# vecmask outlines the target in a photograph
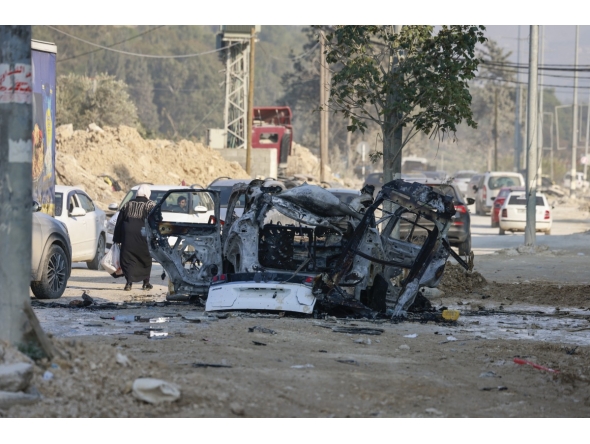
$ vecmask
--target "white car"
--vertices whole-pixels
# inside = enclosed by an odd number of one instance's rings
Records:
[[[105,212],[95,206],[91,198],[81,189],[69,186],[55,185],[55,218],[66,225],[70,240],[72,253],[72,262],[86,262],[89,268],[95,270],[100,269],[100,262],[105,253],[106,239],[106,222]]]
[[[527,197],[525,191],[513,191],[505,200],[500,210],[499,219],[499,234],[503,235],[508,231],[514,232],[521,231],[525,231],[526,225],[526,203]],[[549,204],[545,195],[541,193],[536,193],[536,225],[535,227],[537,232],[543,232],[547,235],[551,233],[552,223],[552,216],[551,212],[552,208]]]
[[[171,185],[157,185],[147,184],[151,192],[150,199],[157,204],[161,199],[169,190],[176,190],[187,189],[186,197],[190,198],[188,205],[187,211],[182,211],[179,207],[176,201],[165,202],[162,208],[164,221],[176,222],[207,223],[209,218],[214,215],[214,204],[207,194],[200,194],[202,201],[193,201],[193,195],[187,192],[193,188],[187,186]],[[107,246],[109,249],[112,245],[112,240],[119,212],[118,210],[107,223]],[[114,203],[109,205],[109,210],[113,211],[118,209],[135,197],[140,184],[132,188],[125,196],[120,205]]]
[[[475,198],[476,214],[481,215],[490,214],[493,206],[493,202],[500,191],[501,187],[508,187],[525,186],[525,181],[522,175],[523,174],[507,171],[508,172],[498,171],[489,172],[489,171],[482,175],[478,184],[472,189],[475,193]]]

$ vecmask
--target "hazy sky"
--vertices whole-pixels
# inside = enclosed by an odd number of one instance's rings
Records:
[[[560,64],[573,65],[575,49],[575,26],[547,25],[539,28],[544,30],[544,59],[543,64]],[[486,25],[487,37],[496,41],[508,50],[512,51],[511,62],[517,62],[518,36],[519,25]],[[543,84],[551,85],[561,85],[562,87],[555,88],[556,94],[563,103],[571,103],[573,98],[573,72],[559,72],[553,71],[545,74],[555,75],[564,77],[544,77]],[[579,26],[578,64],[590,69],[590,26]],[[578,102],[587,104],[590,91],[590,72],[578,72]],[[520,63],[528,63],[529,44],[528,40],[530,25],[520,25],[521,44]],[[527,73],[521,73],[521,81],[528,81]]]

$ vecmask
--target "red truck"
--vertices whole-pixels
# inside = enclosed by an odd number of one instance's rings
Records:
[[[288,157],[291,153],[293,137],[293,128],[291,124],[292,117],[292,113],[290,108],[286,106],[280,106],[276,107],[253,107],[253,116],[252,145],[253,148],[277,148],[277,161],[279,169],[286,168]]]

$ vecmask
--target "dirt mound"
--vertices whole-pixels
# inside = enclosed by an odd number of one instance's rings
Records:
[[[445,292],[466,292],[483,287],[488,284],[486,280],[478,271],[467,271],[460,265],[447,262],[445,268],[444,275],[438,288]]]
[[[202,144],[184,140],[177,142],[157,139],[153,140],[144,139],[135,129],[125,126],[100,128],[87,131],[72,131],[68,124],[56,129],[56,172],[58,184],[82,186],[103,210],[112,202],[119,202],[130,188],[140,183],[166,184],[179,185],[183,182],[187,185],[199,184],[206,187],[216,177],[249,178],[247,174],[237,162],[228,162],[212,149],[206,148]],[[121,186],[121,191],[115,191],[105,175],[111,176]]]

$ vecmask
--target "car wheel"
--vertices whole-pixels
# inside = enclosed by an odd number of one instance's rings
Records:
[[[468,255],[471,251],[471,235],[469,235],[466,240],[458,245],[459,255]]]
[[[504,230],[500,228],[499,230],[499,234],[501,235],[505,235],[506,234],[505,230]]]
[[[100,235],[97,245],[97,249],[95,255],[95,256],[92,260],[87,262],[88,268],[94,270],[101,270],[102,268],[100,263],[105,255],[105,249],[106,241],[104,236]]]
[[[56,299],[61,297],[65,290],[67,284],[68,270],[68,260],[64,251],[59,245],[53,244],[50,248],[43,261],[43,269],[42,276],[40,281],[35,281],[31,283],[31,289],[36,298],[41,299]]]

